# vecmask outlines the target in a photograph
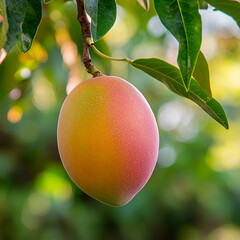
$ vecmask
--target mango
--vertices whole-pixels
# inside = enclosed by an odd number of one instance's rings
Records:
[[[112,76],[101,76],[86,80],[80,83],[66,98],[61,109],[58,122],[57,137],[59,153],[64,167],[72,180],[80,189],[90,196],[103,203],[113,206],[122,206],[129,202],[143,187],[149,179],[154,169],[157,160],[159,145],[159,135],[156,121],[151,109],[143,95],[130,83],[120,78]]]

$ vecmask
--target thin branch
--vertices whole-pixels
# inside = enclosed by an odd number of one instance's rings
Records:
[[[96,77],[102,75],[100,71],[92,64],[91,63],[91,57],[89,51],[89,45],[87,41],[87,39],[91,38],[90,23],[88,20],[87,15],[84,8],[84,0],[76,0],[77,4],[78,14],[78,20],[80,23],[82,28],[83,42],[83,62],[87,70],[87,72],[93,75],[93,77]]]
[[[92,42],[91,38],[87,38],[86,41],[87,43],[88,41],[88,45],[92,47],[93,51],[100,56],[106,59],[114,61],[121,61],[126,62],[131,64],[133,61],[131,59],[127,58],[116,58],[109,56],[106,55],[101,52],[94,46],[94,42]]]

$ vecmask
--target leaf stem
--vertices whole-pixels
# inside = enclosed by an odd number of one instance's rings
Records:
[[[116,58],[108,56],[99,51],[94,45],[94,43],[90,37],[89,37],[85,40],[88,42],[89,46],[91,46],[94,52],[98,55],[106,59],[114,61],[123,61],[131,64],[133,61],[131,59],[127,58]]]
[[[87,70],[87,72],[93,75],[93,77],[101,76],[102,74],[91,62],[92,60],[89,51],[89,44],[87,41],[88,38],[91,38],[90,23],[87,17],[84,6],[84,0],[76,0],[77,4],[78,14],[78,20],[81,25],[82,29],[83,41],[83,61],[84,65]]]

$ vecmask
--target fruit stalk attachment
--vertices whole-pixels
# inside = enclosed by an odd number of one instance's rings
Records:
[[[90,37],[86,39],[86,43],[87,42],[89,46],[91,46],[94,52],[101,57],[102,57],[109,60],[116,61],[121,61],[126,62],[131,64],[132,62],[132,60],[128,58],[116,58],[109,56],[106,55],[99,51],[94,45],[94,43]]]
[[[90,23],[87,17],[84,6],[84,0],[76,0],[77,4],[78,14],[78,20],[81,25],[82,29],[83,41],[83,61],[84,65],[87,70],[87,72],[93,75],[93,77],[101,76],[102,74],[91,62],[92,60],[89,51],[89,44],[87,41],[87,39],[91,38]]]

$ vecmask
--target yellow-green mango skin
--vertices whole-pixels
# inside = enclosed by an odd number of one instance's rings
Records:
[[[111,76],[101,76],[86,80],[79,84],[67,97],[61,109],[59,117],[57,136],[59,152],[63,165],[71,178],[79,188],[90,196],[106,204],[113,206],[121,206],[129,202],[143,187],[150,177],[153,171],[157,160],[159,145],[159,138],[158,129],[155,118],[148,103],[140,92],[132,85],[126,81],[120,78]]]

